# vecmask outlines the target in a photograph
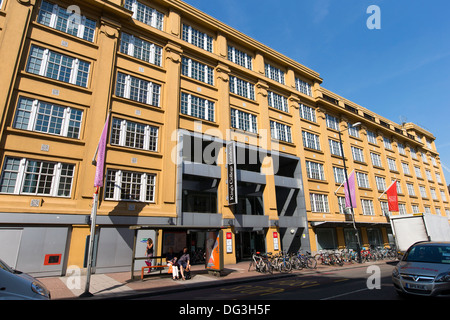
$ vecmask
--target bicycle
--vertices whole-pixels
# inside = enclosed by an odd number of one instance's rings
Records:
[[[298,261],[298,269],[300,270],[304,268],[313,269],[317,268],[317,260],[316,260],[312,257],[310,252],[306,251],[306,254],[303,254],[300,249],[297,254],[295,262],[296,261]]]
[[[287,254],[284,252],[280,252],[278,255],[274,256],[273,264],[274,268],[275,269],[280,272],[291,272],[292,270],[292,265],[288,258],[287,259]]]

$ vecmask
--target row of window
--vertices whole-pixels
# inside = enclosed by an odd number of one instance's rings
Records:
[[[325,181],[326,179],[324,172],[324,165],[320,163],[310,161],[306,161],[306,170],[308,178],[313,179]],[[368,174],[361,172],[356,172],[356,177],[358,186],[362,188],[370,188],[369,179]],[[335,183],[340,184],[345,181],[345,174],[343,168],[335,167],[333,165],[333,172]],[[385,191],[387,188],[386,182],[384,177],[375,175],[375,178],[377,190],[381,191]],[[406,186],[407,184],[408,194],[411,196],[416,196],[416,195],[413,183],[408,183],[407,181]],[[425,186],[420,185],[419,187],[421,196],[424,198],[428,198]],[[435,188],[430,188],[431,196],[432,200],[438,200]],[[448,201],[444,190],[440,190],[441,197],[443,201]],[[403,194],[400,183],[397,183],[397,191],[399,194]]]
[[[327,195],[323,194],[310,193],[310,197],[311,211],[319,213],[330,213],[329,203]],[[361,206],[363,215],[375,216],[375,212],[373,200],[365,199],[361,199]],[[346,213],[350,213],[346,207],[345,202],[345,197],[338,196],[337,198],[339,209],[339,213],[343,214]],[[384,201],[380,201],[381,212],[383,216],[387,216],[389,212],[388,202]],[[399,214],[407,214],[406,203],[399,203]],[[415,213],[420,213],[420,209],[418,204],[411,204],[412,212]],[[430,214],[431,214],[431,206],[424,206],[424,212]],[[435,214],[441,215],[441,207],[435,207]],[[450,217],[450,210],[445,207],[445,214]]]
[[[70,197],[73,187],[75,165],[66,163],[42,161],[24,158],[6,157],[4,163],[2,175],[0,179],[0,192],[10,194],[34,195],[60,197]],[[105,199],[120,201],[118,200],[149,202],[155,202],[155,191],[156,175],[152,174],[109,169],[106,174],[105,193]]]

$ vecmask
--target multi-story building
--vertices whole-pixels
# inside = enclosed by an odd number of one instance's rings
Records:
[[[133,256],[143,256],[142,239],[153,238],[158,256],[173,246],[177,250],[186,245],[194,252],[204,250],[207,230],[221,230],[232,243],[223,243],[225,264],[249,257],[252,250],[267,251],[351,247],[355,245],[355,233],[343,199],[343,160],[339,140],[342,133],[344,155],[349,171],[355,170],[358,184],[355,220],[363,245],[384,245],[390,242],[387,202],[377,199],[394,178],[398,183],[400,213],[423,212],[448,215],[450,208],[448,192],[432,134],[411,123],[399,125],[323,88],[319,74],[188,5],[178,0],[89,0],[68,2],[60,0],[0,0],[0,83],[1,137],[0,220],[1,258],[23,271],[48,275],[65,273],[66,268],[73,265],[84,267],[96,168],[93,164],[101,132],[107,118],[109,131],[106,153],[104,187],[100,188],[97,221],[95,264],[97,271],[128,270]],[[235,140],[237,204],[229,204],[226,145]],[[360,127],[351,127],[356,122],[362,122]],[[132,252],[137,241],[138,252]]]

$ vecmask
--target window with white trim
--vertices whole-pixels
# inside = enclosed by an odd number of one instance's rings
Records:
[[[380,191],[385,191],[386,189],[386,182],[384,177],[376,176],[375,175],[377,189]]]
[[[59,7],[58,5],[46,1],[42,1],[38,15],[37,22],[44,25],[63,32],[88,41],[93,42],[96,28],[96,21],[68,10],[68,9]]]
[[[306,95],[311,96],[312,96],[312,85],[296,77],[295,78],[295,82],[296,90]]]
[[[249,82],[246,81],[241,79],[234,76],[229,76],[229,84],[230,92],[249,99],[254,100],[255,100],[254,85]]]
[[[396,160],[392,158],[387,158],[388,168],[392,171],[398,171],[396,165]]]
[[[269,78],[282,84],[285,84],[285,73],[281,70],[267,63],[265,63],[265,76]]]
[[[395,180],[397,181],[396,185],[397,189],[397,194],[403,194],[401,187],[401,181],[397,180],[398,179],[391,179],[391,183],[395,182],[393,181]]]
[[[252,114],[236,109],[231,108],[231,127],[234,128],[254,133],[257,133],[258,129],[257,128],[257,116]]]
[[[13,124],[14,128],[62,136],[72,138],[79,139],[80,131],[83,115],[83,111],[78,109],[56,105],[35,99],[20,97],[19,99]]]
[[[403,171],[404,174],[409,175],[411,174],[410,171],[408,163],[401,162],[403,163],[401,163]]]
[[[213,79],[214,69],[209,66],[188,58],[186,57],[182,57],[182,74],[189,77],[203,82],[214,86],[214,81]]]
[[[146,104],[154,106],[159,107],[160,103],[160,96],[161,86],[155,83],[124,74],[125,73],[118,72],[117,76],[116,87],[116,96],[129,99]]]
[[[433,200],[438,200],[436,190],[435,188],[430,188],[430,190],[431,196]]]
[[[312,122],[316,122],[316,120],[315,109],[311,107],[300,104],[299,113],[300,111],[300,116],[301,118]]]
[[[355,161],[364,162],[364,158],[363,149],[352,146],[351,147],[353,159]]]
[[[333,129],[337,131],[339,131],[339,119],[335,117],[328,114],[326,114],[326,124],[328,128]]]
[[[183,114],[210,121],[214,123],[214,110],[215,106],[214,102],[183,92],[181,94],[181,106],[180,110],[182,114]]]
[[[358,187],[365,188],[370,188],[368,176],[367,174],[360,172],[356,172],[356,175]]]
[[[398,146],[399,154],[406,155],[405,148],[403,143],[398,143],[397,146]]]
[[[438,166],[436,161],[435,157],[431,156],[431,161],[433,165],[434,166]]]
[[[399,203],[398,206],[399,210],[399,214],[402,215],[406,215],[407,213],[406,206],[407,205],[403,203]]]
[[[336,155],[342,157],[342,152],[340,142],[337,141],[332,139],[329,139],[329,143],[330,149],[331,154]]]
[[[318,212],[327,213],[329,212],[328,197],[327,195],[321,194],[310,193],[311,211],[314,212]]]
[[[196,29],[189,25],[183,24],[182,29],[182,40],[187,41],[187,42],[205,50],[212,53],[213,51],[213,38],[207,34],[200,31]]]
[[[304,147],[316,150],[321,150],[320,145],[320,139],[319,135],[314,134],[306,131],[302,131],[303,145]]]
[[[447,199],[446,194],[444,190],[440,190],[440,194],[442,199],[442,201],[445,201],[443,202],[447,201]]]
[[[427,169],[424,171],[426,172],[426,176],[429,181],[433,181],[432,174],[431,176],[431,171]]]
[[[383,140],[385,148],[389,150],[393,150],[392,149],[391,139],[384,137],[383,136]]]
[[[420,167],[414,166],[415,174],[417,178],[423,178],[422,175]]]
[[[428,197],[425,186],[423,186],[419,185],[419,190],[422,198],[428,198]]]
[[[164,14],[160,12],[153,8],[143,4],[135,0],[125,0],[124,5],[125,8],[133,12],[132,18],[144,23],[155,28],[159,30],[163,30]]]
[[[228,48],[228,60],[229,60],[233,62],[250,70],[252,70],[252,57],[246,53],[239,50],[234,47],[229,45]]]
[[[428,206],[424,206],[425,213],[428,214],[433,214],[431,212],[431,208]]]
[[[372,164],[373,166],[382,167],[382,165],[381,156],[378,154],[371,152],[370,153]]]
[[[275,93],[271,91],[268,91],[268,104],[269,106],[285,112],[289,112],[288,107],[288,103],[287,98],[281,95]]]
[[[312,179],[321,180],[325,180],[323,165],[324,164],[308,161],[306,161],[306,165],[307,177]]]
[[[435,207],[435,211],[436,215],[441,216],[442,214],[441,213],[441,209],[439,207]]]
[[[368,130],[366,130],[367,134],[367,138],[369,143],[376,144],[377,144],[377,134],[372,131]]]
[[[51,162],[22,158],[6,157],[4,162],[3,171],[0,180],[0,193],[35,195],[59,197],[70,197],[72,188],[75,165],[71,164],[56,162]]]
[[[380,204],[383,217],[384,216],[389,216],[389,209],[388,202],[384,201],[380,201]]]
[[[271,135],[272,138],[275,139],[287,142],[292,142],[291,129],[291,127],[287,125],[278,122],[272,121],[270,121]]]
[[[153,151],[157,152],[158,140],[158,134],[159,128],[152,126],[134,122],[127,120],[117,118],[113,118],[111,128],[111,144],[121,146],[145,150]]]
[[[352,123],[348,122],[347,121],[348,131],[350,136],[354,137],[359,138],[359,131],[358,127],[354,127]]]
[[[345,180],[345,173],[343,168],[335,167],[333,167],[334,179],[335,177],[335,182],[340,184],[344,182]]]
[[[374,215],[374,211],[373,202],[372,200],[362,199],[361,198],[361,203],[363,214],[364,215],[368,215],[372,216]]]
[[[409,196],[416,196],[414,186],[412,183],[406,183]]]
[[[412,213],[419,213],[420,211],[419,206],[414,204],[410,206],[412,206]]]
[[[341,214],[349,214],[350,212],[349,208],[346,208],[345,199],[345,197],[339,196],[337,196],[338,200],[339,212]]]
[[[438,183],[442,183],[441,176],[439,172],[435,172],[436,180]]]
[[[50,78],[80,86],[87,87],[87,83],[89,75],[90,63],[82,60],[65,55],[34,45],[32,44],[26,70],[28,72]]]
[[[105,200],[126,201],[148,202],[155,203],[155,193],[156,175],[147,173],[124,171],[120,170],[108,169],[106,174],[105,191]]]
[[[422,160],[424,163],[428,163],[428,160],[426,155],[423,151],[422,154]]]
[[[415,149],[411,147],[410,146],[410,151],[412,159],[417,159],[417,154]]]
[[[158,66],[162,66],[162,47],[155,44],[147,41],[126,33],[122,32],[121,35],[120,48],[120,52],[136,58],[150,63]]]

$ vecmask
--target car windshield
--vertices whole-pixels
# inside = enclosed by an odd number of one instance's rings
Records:
[[[435,263],[450,264],[450,245],[433,246],[427,245],[416,245],[411,248],[406,254],[403,260],[411,262],[416,262]]]
[[[0,258],[0,269],[3,269],[9,272],[14,273],[14,270],[8,265],[3,261]]]

